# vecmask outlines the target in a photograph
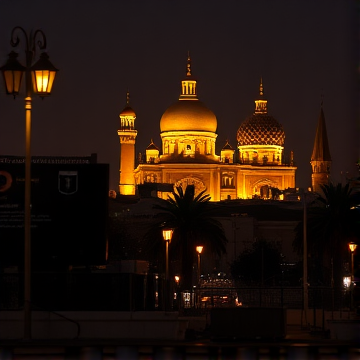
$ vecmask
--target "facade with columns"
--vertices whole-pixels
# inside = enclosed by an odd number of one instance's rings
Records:
[[[215,114],[198,99],[196,79],[192,76],[190,56],[188,57],[185,77],[181,82],[181,90],[179,99],[166,110],[160,120],[160,134],[162,143],[159,148],[152,140],[145,151],[146,156],[141,158],[135,168],[135,143],[137,132],[135,128],[136,115],[130,106],[128,97],[125,109],[120,114],[120,128],[118,132],[121,147],[120,158],[120,172],[119,191],[121,195],[134,195],[138,184],[153,183],[165,183],[184,187],[188,184],[194,184],[196,191],[204,190],[210,194],[212,202],[228,199],[271,198],[274,194],[273,189],[283,190],[295,187],[295,167],[292,151],[288,164],[284,160],[284,147],[285,133],[281,124],[267,112],[267,101],[264,97],[263,85],[261,80],[259,97],[255,102],[255,112],[242,122],[237,132],[236,152],[227,140],[219,155],[215,153],[217,122]],[[159,197],[167,198],[168,193],[159,193]]]

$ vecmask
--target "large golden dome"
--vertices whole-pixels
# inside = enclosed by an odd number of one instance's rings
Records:
[[[169,107],[164,113],[160,121],[160,128],[161,132],[170,131],[201,131],[216,132],[217,126],[217,119],[213,112],[206,107],[200,100],[179,100]]]
[[[281,124],[274,118],[265,113],[266,114],[254,114],[245,120],[240,126],[237,132],[237,140],[239,146],[252,145],[272,145],[283,146],[285,139],[285,133]]]

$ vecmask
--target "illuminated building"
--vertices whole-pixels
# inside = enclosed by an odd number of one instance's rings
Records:
[[[136,132],[134,128],[135,112],[127,105],[120,115],[121,123],[118,133],[121,145],[120,162],[120,177],[119,190],[121,195],[135,194],[135,185],[151,183],[180,185],[184,187],[188,184],[194,184],[196,191],[206,190],[211,196],[212,202],[228,199],[269,198],[273,196],[271,188],[282,190],[295,187],[295,176],[296,168],[293,163],[293,153],[288,164],[283,160],[285,134],[281,125],[267,111],[267,101],[264,97],[262,80],[260,84],[260,97],[255,102],[255,112],[241,124],[237,132],[237,152],[227,140],[219,156],[215,153],[217,122],[216,115],[197,98],[197,80],[192,76],[190,56],[188,56],[185,79],[181,81],[181,91],[179,99],[164,112],[160,120],[161,151],[152,141],[146,150],[146,156],[140,158],[137,167],[133,167]],[[166,198],[168,193],[159,192],[158,196]]]
[[[326,128],[324,113],[322,105],[321,104],[321,109],[317,127],[313,150],[311,158],[312,174],[312,190],[315,192],[321,192],[321,186],[329,183],[330,170],[331,166],[331,159]]]

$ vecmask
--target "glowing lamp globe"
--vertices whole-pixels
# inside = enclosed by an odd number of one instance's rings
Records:
[[[20,64],[17,59],[18,55],[16,52],[12,51],[9,55],[9,57],[5,65],[0,68],[3,74],[5,85],[6,93],[15,96],[19,94],[21,83],[22,77],[26,69],[23,65]]]
[[[349,248],[351,252],[354,252],[356,250],[357,246],[357,244],[356,244],[352,242],[353,243],[349,243]]]
[[[48,53],[42,53],[38,62],[33,65],[31,69],[33,88],[34,93],[35,93],[42,97],[50,95],[51,93],[55,77],[58,70],[53,65],[49,60]]]
[[[196,246],[196,250],[200,255],[202,253],[203,247],[204,246]]]
[[[163,229],[163,231],[162,232],[164,241],[168,241],[170,244],[172,237],[173,233],[173,229]]]

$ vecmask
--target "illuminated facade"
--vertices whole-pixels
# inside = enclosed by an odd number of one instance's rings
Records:
[[[211,201],[218,201],[227,199],[252,198],[271,198],[271,188],[282,190],[295,187],[295,176],[296,168],[293,164],[293,158],[292,154],[289,164],[285,164],[283,156],[285,134],[280,124],[267,113],[267,102],[263,97],[263,86],[261,80],[260,89],[260,99],[255,101],[255,113],[241,124],[237,133],[237,152],[233,149],[227,140],[219,156],[215,153],[217,122],[215,114],[204,105],[197,97],[197,83],[191,72],[191,60],[188,56],[185,79],[181,81],[181,91],[179,99],[166,110],[160,120],[161,151],[152,141],[146,150],[146,156],[141,159],[135,170],[128,157],[132,154],[123,155],[123,148],[124,142],[128,142],[127,130],[119,130],[121,149],[120,180],[119,193],[126,195],[123,174],[127,174],[126,184],[132,181],[137,185],[147,183],[165,183],[184,186],[188,184],[194,184],[197,191],[206,190],[211,196]],[[134,147],[136,130],[132,129],[131,143]],[[167,193],[158,193],[160,197],[167,198]],[[130,181],[130,172],[133,177]]]

